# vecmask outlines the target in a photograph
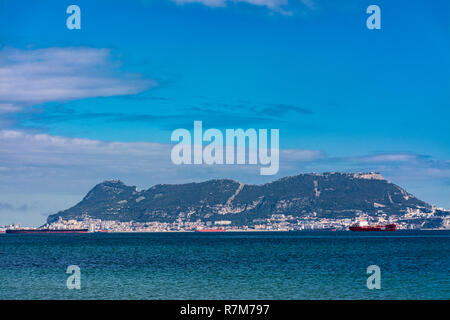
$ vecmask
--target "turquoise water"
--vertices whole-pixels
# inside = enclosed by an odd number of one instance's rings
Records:
[[[0,235],[0,299],[450,299],[450,231],[400,231],[393,233],[310,232],[256,233],[182,233],[39,235]],[[381,272],[381,290],[369,290],[366,285],[367,276],[366,270],[369,265],[379,265]],[[66,286],[68,265],[78,265],[81,270],[81,290],[69,290]]]

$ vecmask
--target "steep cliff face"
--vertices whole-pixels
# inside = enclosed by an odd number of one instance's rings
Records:
[[[362,212],[372,215],[382,212],[391,215],[401,215],[412,209],[427,212],[431,210],[431,206],[415,197],[398,186],[384,179],[379,173],[325,173],[323,174],[303,174],[282,179],[262,185],[245,185],[232,180],[212,180],[200,183],[192,183],[177,185],[156,185],[147,190],[137,191],[136,187],[127,186],[119,181],[106,181],[95,186],[82,201],[73,207],[48,217],[48,222],[53,222],[61,216],[65,219],[80,219],[87,216],[106,220],[133,221],[164,221],[171,222],[178,219],[194,221],[198,219],[205,220],[229,220],[239,223],[250,223],[255,219],[266,218],[274,214],[287,214],[298,217],[313,213],[317,216],[340,218],[351,217]]]

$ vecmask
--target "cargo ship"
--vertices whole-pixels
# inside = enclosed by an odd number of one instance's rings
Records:
[[[223,229],[199,229],[195,230],[195,232],[225,232],[225,230]]]
[[[367,222],[363,221],[359,223],[349,227],[350,230],[355,232],[368,231],[395,231],[397,230],[397,226],[396,224],[378,225],[368,225]]]
[[[90,231],[87,229],[9,229],[5,231],[8,234],[62,234],[81,233],[87,233]]]

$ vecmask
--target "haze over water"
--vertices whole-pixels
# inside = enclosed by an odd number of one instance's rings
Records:
[[[450,231],[399,231],[394,233],[313,232],[217,233],[154,233],[43,235],[0,235],[0,299],[450,299]],[[378,265],[381,270],[381,290],[369,290],[366,285],[367,277],[366,270],[369,265]],[[66,286],[68,265],[78,265],[81,269],[81,290],[69,290]]]

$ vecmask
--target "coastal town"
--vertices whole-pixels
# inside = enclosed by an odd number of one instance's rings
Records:
[[[86,229],[90,232],[189,232],[207,230],[234,231],[242,231],[246,232],[255,231],[318,231],[322,230],[333,231],[347,231],[351,225],[364,221],[372,225],[379,225],[396,224],[399,230],[450,229],[450,211],[442,208],[433,207],[432,211],[424,213],[419,210],[409,210],[406,214],[399,216],[388,216],[380,211],[379,215],[371,216],[361,212],[357,214],[356,218],[337,219],[318,217],[316,213],[308,214],[301,218],[286,214],[274,214],[266,219],[254,219],[252,225],[234,225],[230,220],[206,221],[186,221],[180,218],[171,223],[165,222],[148,222],[105,220],[86,217],[80,220],[74,219],[65,220],[60,217],[58,221],[39,227],[54,230]],[[19,225],[0,226],[0,232],[9,229],[27,229]]]

